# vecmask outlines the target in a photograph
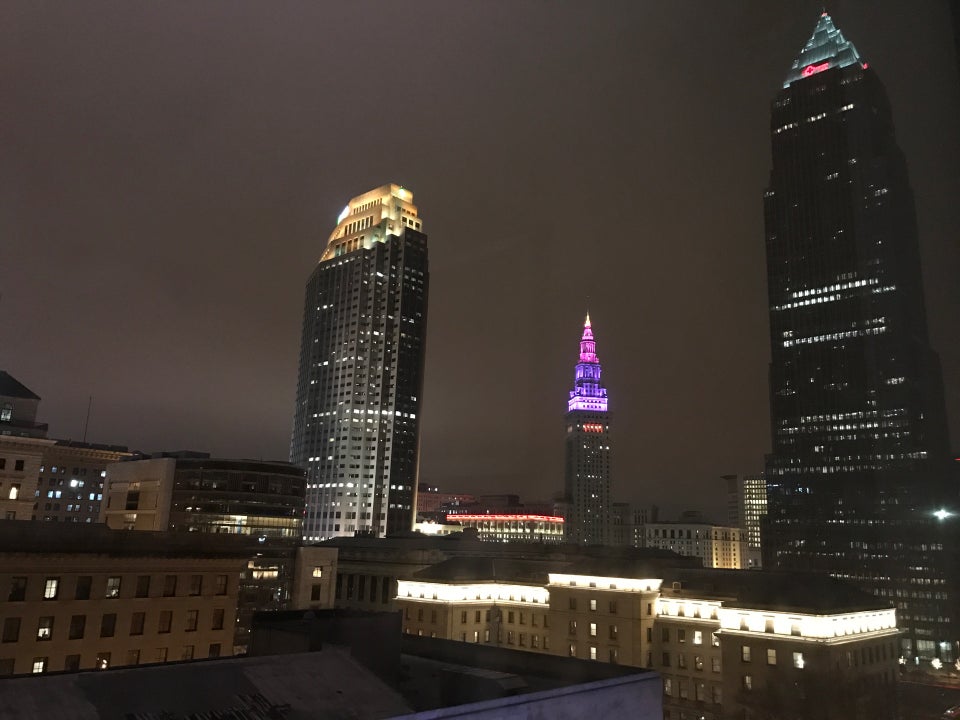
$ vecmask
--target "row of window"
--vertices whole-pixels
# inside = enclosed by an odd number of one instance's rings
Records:
[[[51,666],[49,657],[34,657],[31,664],[31,672],[35,674],[43,673],[55,670]],[[151,655],[143,660],[148,663],[164,663],[170,659],[167,646],[155,649]],[[63,666],[63,670],[67,672],[76,672],[80,670],[81,655],[77,654],[65,655]],[[104,670],[111,667],[112,656],[111,652],[99,652],[96,656],[94,668],[98,670]],[[15,658],[0,658],[0,676],[6,676],[13,675],[15,671]],[[137,648],[126,651],[124,666],[139,665],[142,658],[141,649]],[[185,645],[181,650],[178,660],[192,660],[195,656],[195,645]],[[213,643],[208,646],[207,658],[215,658],[220,657],[222,647],[220,643]]]
[[[26,601],[28,585],[28,576],[12,576],[7,599],[11,602]],[[44,578],[42,594],[43,600],[54,600],[61,599],[61,577],[53,576]],[[94,576],[77,576],[74,591],[74,600],[90,600]],[[119,576],[108,576],[106,580],[105,590],[102,597],[115,599],[120,597],[123,577]],[[134,598],[149,598],[152,579],[152,575],[141,575],[136,577]],[[203,592],[203,574],[189,575],[187,596],[200,596]],[[178,575],[165,575],[162,591],[162,597],[172,597],[177,595]],[[215,575],[214,584],[214,595],[227,595],[228,575]]]
[[[687,680],[683,679],[678,679],[675,684],[673,678],[664,678],[664,694],[673,698],[675,686],[677,691],[675,697],[682,699],[690,699],[689,694],[689,684]],[[692,683],[694,690],[694,699],[699,702],[707,702],[707,687],[705,683],[696,681]],[[712,685],[710,689],[710,701],[714,704],[722,704],[722,691],[720,685]]]
[[[4,619],[0,643],[17,643],[20,639],[22,617],[8,617]],[[67,640],[79,640],[85,637],[87,630],[87,615],[78,614],[71,616],[67,632]],[[38,619],[35,637],[36,641],[51,641],[54,636],[55,616],[43,616]],[[99,638],[112,638],[116,635],[117,613],[103,613],[100,620]],[[146,612],[133,612],[130,619],[129,636],[144,635],[146,623]],[[164,634],[172,632],[173,618],[173,611],[165,610],[159,612],[157,620],[157,633]],[[194,632],[198,630],[199,610],[194,609],[186,611],[183,630],[187,632]],[[224,626],[225,609],[213,609],[210,630],[222,630]]]
[[[805,665],[804,657],[802,652],[793,651],[792,654],[792,666],[797,669],[803,669]],[[766,664],[775,667],[778,663],[777,649],[773,648],[767,648],[766,653]],[[743,645],[741,648],[741,658],[743,662],[752,662],[752,651],[750,645]]]

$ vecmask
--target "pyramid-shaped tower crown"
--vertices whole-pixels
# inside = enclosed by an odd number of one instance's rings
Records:
[[[823,11],[813,33],[793,63],[783,85],[784,89],[796,81],[825,70],[862,63],[855,47],[834,24],[829,14]]]

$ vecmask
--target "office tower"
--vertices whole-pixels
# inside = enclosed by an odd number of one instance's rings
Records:
[[[767,513],[767,495],[766,478],[762,473],[758,475],[722,475],[727,484],[728,525],[746,530],[747,547],[745,555],[744,567],[757,568],[762,566],[761,537],[761,522]]]
[[[611,540],[611,524],[610,441],[607,391],[601,383],[601,366],[597,356],[589,313],[585,322],[580,345],[579,362],[576,366],[574,388],[569,394],[566,430],[565,492],[567,504],[566,537],[569,542],[594,545],[609,545]]]
[[[312,541],[357,534],[381,536],[413,529],[418,478],[420,414],[425,347],[428,280],[427,242],[411,191],[390,183],[352,199],[341,214],[317,266],[307,284],[291,455],[291,461],[307,470],[307,490],[303,537]]]
[[[913,199],[905,159],[896,142],[889,103],[879,77],[824,12],[788,74],[771,111],[772,163],[770,184],[764,196],[771,344],[770,397],[773,450],[767,463],[769,513],[763,550],[765,567],[823,571],[848,580],[897,605],[905,656],[953,658],[957,636],[949,618],[956,610],[946,534],[956,530],[932,515],[946,495],[947,434],[939,363],[928,342]]]

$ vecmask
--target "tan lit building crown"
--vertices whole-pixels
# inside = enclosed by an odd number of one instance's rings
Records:
[[[387,184],[351,199],[338,218],[338,224],[331,234],[319,262],[325,261],[362,248],[370,248],[375,242],[383,242],[388,235],[401,235],[405,227],[421,231],[422,225],[417,209],[413,202],[413,193],[399,185]]]

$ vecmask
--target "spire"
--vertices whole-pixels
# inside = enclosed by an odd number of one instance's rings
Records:
[[[568,404],[568,411],[583,410],[605,412],[607,408],[606,390],[600,383],[601,368],[599,360],[596,354],[596,344],[594,339],[590,317],[587,312],[580,344],[579,362],[576,367],[575,378],[575,388],[570,393]]]
[[[855,47],[834,24],[829,14],[824,10],[818,21],[813,33],[793,63],[783,85],[785,88],[796,81],[828,69],[845,67],[856,64],[861,64],[865,67],[866,63],[861,63],[860,57]]]

